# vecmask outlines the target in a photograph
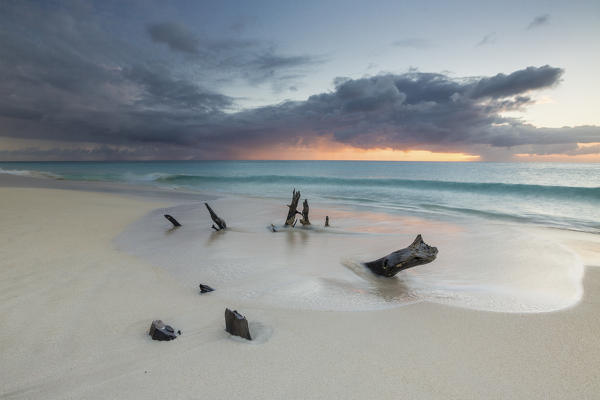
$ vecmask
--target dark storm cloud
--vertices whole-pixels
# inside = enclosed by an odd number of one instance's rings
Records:
[[[520,109],[531,103],[528,93],[534,90],[549,87],[557,83],[563,71],[557,68],[544,66],[526,68],[507,75],[501,74],[488,78],[453,79],[441,74],[414,72],[397,75],[383,75],[355,80],[339,79],[333,92],[315,95],[302,102],[288,102],[278,105],[249,110],[230,115],[220,121],[216,121],[212,132],[220,132],[213,140],[245,147],[282,144],[306,143],[319,136],[328,135],[335,141],[363,148],[388,147],[399,149],[428,149],[434,151],[479,151],[488,148],[503,149],[487,153],[523,153],[521,146],[528,146],[528,152],[546,152],[549,145],[567,145],[571,151],[575,151],[577,142],[587,143],[600,141],[600,129],[594,126],[569,128],[536,128],[516,120],[501,116],[503,112]]]
[[[144,91],[143,95],[139,97],[139,104],[147,106],[182,108],[204,112],[214,112],[222,110],[232,105],[232,99],[227,96],[201,89],[197,85],[183,79],[175,79],[170,76],[168,71],[161,68],[150,68],[147,66],[135,65],[123,71],[122,76],[130,81],[138,84]]]
[[[559,68],[554,68],[547,65],[537,68],[532,66],[522,70],[516,71],[508,75],[498,74],[492,77],[480,79],[474,87],[471,94],[472,98],[489,97],[495,98],[512,96],[531,90],[549,87],[557,83],[564,71]]]
[[[529,30],[540,27],[549,23],[550,18],[550,14],[544,14],[542,15],[536,16],[529,24],[527,27],[528,31]]]
[[[278,52],[275,46],[261,41],[236,38],[224,38],[216,39],[200,36],[182,24],[171,22],[153,23],[146,27],[152,42],[165,44],[170,50],[187,55],[194,64],[205,69],[211,69],[223,79],[233,79],[240,76],[253,84],[258,84],[270,80],[286,80],[282,75],[288,75],[293,72],[299,77],[306,68],[323,62],[323,57],[319,57],[307,55],[285,55]]]
[[[183,66],[160,57],[135,43],[123,42],[93,17],[95,13],[85,8],[44,9],[37,3],[5,3],[0,4],[0,123],[2,143],[26,139],[29,144],[15,150],[15,144],[0,151],[0,160],[29,159],[157,159],[228,158],[265,146],[307,144],[322,137],[362,148],[390,147],[396,149],[420,149],[471,152],[496,159],[522,152],[543,154],[558,149],[573,153],[595,151],[594,145],[580,149],[576,143],[600,143],[600,129],[594,126],[567,128],[537,128],[504,116],[504,112],[526,107],[532,102],[530,92],[558,84],[564,70],[550,66],[530,67],[509,73],[485,77],[457,79],[442,73],[425,73],[412,70],[408,73],[380,75],[358,79],[337,78],[333,90],[313,95],[304,101],[289,101],[274,105],[235,112],[235,99],[219,92],[210,83],[223,76],[219,69],[240,79],[265,81],[291,90],[300,75],[294,68],[315,62],[312,57],[280,55],[273,46],[237,39],[205,40],[195,36],[191,38],[158,32],[159,41],[191,61]],[[205,75],[185,73],[191,65],[201,65]]]

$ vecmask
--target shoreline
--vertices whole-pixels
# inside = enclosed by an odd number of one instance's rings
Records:
[[[184,285],[158,266],[116,250],[112,239],[138,218],[168,203],[120,194],[38,188],[0,187],[0,201],[6,214],[1,235],[4,245],[0,262],[0,317],[5,323],[0,338],[1,398],[113,398],[132,399],[153,397],[196,398],[200,393],[206,397],[287,398],[593,398],[600,390],[595,374],[600,364],[600,317],[596,311],[600,301],[600,268],[585,267],[583,300],[571,307],[550,313],[518,314],[478,311],[424,302],[391,309],[360,312],[293,310],[247,304],[241,301],[224,303],[222,296],[198,295],[196,282]],[[255,344],[232,339],[224,331],[223,312],[226,307],[239,310],[249,320],[259,339]],[[157,317],[183,331],[183,335],[169,343],[153,342],[147,335],[148,325]],[[584,260],[596,255],[592,248]],[[361,385],[347,385],[351,380]]]

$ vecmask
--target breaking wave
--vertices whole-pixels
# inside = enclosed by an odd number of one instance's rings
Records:
[[[178,174],[164,174],[156,173],[144,175],[140,180],[152,180],[163,183],[196,186],[200,186],[204,183],[239,183],[250,184],[254,183],[261,184],[277,184],[284,183],[288,185],[322,185],[374,187],[407,189],[413,190],[464,192],[499,195],[536,196],[573,199],[575,197],[581,200],[587,199],[596,201],[600,200],[600,187],[552,186],[544,185],[494,183],[457,182],[453,181],[392,179],[320,177],[308,176],[261,175],[247,176],[213,176]]]

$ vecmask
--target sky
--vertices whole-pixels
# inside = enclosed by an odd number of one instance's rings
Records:
[[[418,1],[183,1],[52,1],[2,0],[0,10],[0,161],[51,160],[319,159],[437,161],[600,161],[600,1]]]

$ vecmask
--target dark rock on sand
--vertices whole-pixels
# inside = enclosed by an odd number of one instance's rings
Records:
[[[164,324],[162,320],[153,320],[149,331],[149,335],[154,339],[152,340],[167,341],[175,339],[177,335],[172,327]]]
[[[199,285],[200,291],[200,293],[206,293],[214,291],[214,289],[207,285],[201,284]]]
[[[225,312],[226,331],[232,335],[239,336],[248,340],[252,340],[251,336],[249,331],[248,322],[245,317],[240,314],[236,311],[231,311],[228,307]]]

